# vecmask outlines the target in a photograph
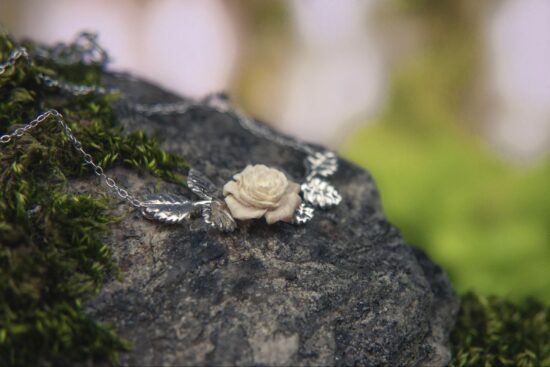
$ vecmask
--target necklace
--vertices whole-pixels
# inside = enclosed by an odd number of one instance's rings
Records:
[[[280,170],[262,165],[250,165],[229,179],[221,191],[200,171],[190,168],[186,183],[197,200],[170,193],[157,193],[140,198],[123,187],[113,178],[106,174],[102,166],[96,163],[74,134],[61,113],[54,109],[47,110],[25,125],[9,133],[0,136],[0,144],[8,144],[46,121],[54,120],[65,134],[76,152],[109,191],[140,212],[147,219],[160,222],[175,224],[198,218],[219,231],[230,232],[237,228],[237,221],[264,218],[270,224],[280,221],[301,225],[311,220],[316,209],[325,209],[338,205],[342,199],[339,193],[327,180],[338,169],[338,158],[332,151],[316,149],[296,139],[276,133],[269,128],[258,123],[237,108],[231,105],[222,94],[213,94],[199,101],[186,101],[164,104],[128,104],[133,110],[146,116],[184,114],[196,107],[208,107],[219,113],[232,115],[242,128],[260,139],[265,139],[299,151],[305,155],[305,177],[300,184],[293,182]],[[83,32],[71,46],[59,44],[50,49],[43,47],[38,48],[36,58],[52,57],[61,63],[94,63],[103,66],[108,60],[106,52],[97,44],[95,35]],[[46,86],[75,96],[92,93],[106,94],[115,91],[96,86],[78,85],[57,80],[39,72],[38,77]],[[0,64],[0,75],[17,64],[18,60],[33,61],[24,48],[18,48],[11,53],[6,61]]]

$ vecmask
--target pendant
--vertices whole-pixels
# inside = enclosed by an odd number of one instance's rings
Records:
[[[337,190],[326,179],[337,171],[338,160],[333,152],[318,152],[307,157],[305,164],[307,171],[306,181],[300,185],[290,180],[282,171],[262,165],[249,165],[242,172],[235,174],[231,180],[225,184],[221,192],[211,180],[195,169],[190,169],[188,176],[188,187],[200,200],[194,201],[178,195],[162,193],[152,194],[142,202],[141,213],[145,218],[163,223],[176,224],[196,218],[200,218],[213,228],[222,232],[233,232],[237,227],[237,220],[248,220],[264,218],[269,225],[280,221],[300,225],[309,222],[314,216],[315,209],[325,209],[338,205],[342,199]]]

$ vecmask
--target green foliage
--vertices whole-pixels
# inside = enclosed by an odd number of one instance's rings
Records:
[[[66,181],[71,178],[95,179],[88,166],[84,165],[56,123],[52,120],[45,121],[38,127],[14,142],[0,147],[0,365],[73,364],[77,362],[105,362],[116,365],[117,353],[129,346],[117,337],[112,327],[94,322],[83,313],[82,302],[99,291],[107,273],[116,274],[116,267],[111,260],[109,251],[102,239],[116,218],[109,214],[109,204],[105,197],[93,197],[69,192]],[[99,82],[99,71],[97,67],[81,65],[59,66],[50,61],[40,65],[20,61],[0,77],[0,134],[13,130],[20,124],[26,123],[48,108],[57,108],[65,117],[71,128],[97,162],[106,168],[119,165],[150,173],[164,180],[185,184],[185,177],[181,174],[186,166],[180,158],[161,150],[157,141],[149,138],[142,131],[124,135],[116,125],[111,106],[117,95],[94,95],[64,98],[42,85],[36,74],[42,72],[55,77],[80,83],[94,84]],[[0,35],[0,60],[5,60],[16,45],[7,35]]]
[[[495,297],[481,297],[470,293],[463,297],[463,302],[456,326],[451,338],[453,353],[452,367],[489,366],[535,367],[542,366],[550,366],[550,307],[545,306],[533,300],[528,300],[519,305],[513,304],[501,298]]]
[[[369,126],[361,128],[354,133],[343,150],[344,155],[370,170],[378,183],[387,215],[402,231],[405,238],[411,243],[421,246],[448,271],[455,286],[462,292],[473,290],[482,294],[495,294],[512,297],[517,300],[532,296],[550,302],[550,196],[548,190],[550,179],[550,161],[546,160],[533,167],[522,167],[503,161],[485,147],[465,121],[461,118],[471,83],[476,57],[476,42],[470,31],[454,29],[436,35],[431,49],[412,56],[394,76],[385,110]]]
[[[462,293],[472,289],[476,292],[462,297],[462,306],[451,340],[453,359],[451,366],[550,366],[550,308],[546,305],[550,300],[550,196],[548,190],[550,179],[550,163],[549,159],[531,167],[521,167],[502,160],[486,148],[463,118],[476,60],[476,40],[471,22],[465,21],[466,16],[446,11],[456,7],[447,0],[433,7],[437,0],[417,0],[409,3],[410,8],[426,14],[431,47],[411,56],[394,75],[386,107],[379,117],[352,134],[343,150],[345,155],[371,171],[379,186],[386,214],[402,231],[408,242],[422,247],[449,273],[455,287]],[[478,294],[495,294],[512,298],[513,302],[501,297],[486,297]],[[473,3],[468,0],[461,1],[456,4]],[[542,301],[531,300],[531,295]]]

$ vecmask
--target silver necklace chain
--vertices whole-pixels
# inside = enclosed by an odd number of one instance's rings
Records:
[[[0,144],[6,144],[16,139],[21,137],[26,133],[39,125],[43,122],[52,118],[58,123],[74,148],[86,164],[90,166],[95,175],[99,176],[103,183],[107,186],[110,191],[114,193],[120,198],[126,201],[134,207],[139,208],[143,206],[142,201],[138,200],[135,196],[129,193],[126,189],[121,187],[114,179],[105,174],[104,170],[99,164],[95,163],[91,155],[85,151],[80,141],[76,138],[71,129],[65,121],[61,113],[54,109],[51,109],[41,114],[24,126],[17,128],[11,133],[0,136]]]
[[[142,202],[123,188],[112,178],[105,174],[104,169],[99,165],[95,163],[91,155],[85,151],[81,143],[72,132],[72,130],[65,121],[61,113],[54,109],[50,109],[35,118],[24,126],[17,128],[11,133],[0,136],[0,144],[6,144],[17,138],[19,138],[43,122],[52,118],[56,120],[77,152],[83,160],[111,191],[134,207],[142,207]],[[77,96],[92,93],[108,93],[108,90],[102,87],[79,85],[56,80],[42,73],[38,73],[38,77],[43,80],[46,86],[60,89]],[[106,62],[106,55],[96,42],[96,37],[89,34],[83,34],[77,39],[86,42],[82,47],[75,47],[88,56],[85,57],[81,56],[78,61],[75,61],[74,55],[70,57],[73,62],[83,61],[88,62],[96,61]],[[25,48],[21,47],[12,51],[5,62],[0,65],[0,75],[4,74],[8,69],[15,66],[19,59],[23,59],[27,64],[31,61],[29,54]],[[57,60],[62,55],[67,55],[68,47],[56,46],[54,54],[58,55]],[[46,57],[48,53],[46,48],[41,48],[42,57]]]
[[[29,58],[29,57],[28,53],[26,49],[22,47],[20,47],[13,50],[8,57],[6,61],[1,64],[0,65],[0,75],[4,74],[7,69],[11,67],[16,66],[15,65],[19,59],[23,58],[24,60],[28,62]]]
[[[268,140],[304,153],[311,156],[317,152],[306,143],[291,137],[275,133],[268,127],[257,123],[238,108],[230,104],[224,97],[219,94],[212,94],[199,101],[193,100],[183,101],[171,103],[151,104],[130,104],[129,106],[139,113],[147,116],[158,115],[164,115],[183,114],[194,108],[198,108],[206,106],[222,114],[229,114],[234,116],[242,128],[247,131],[260,138]]]
[[[70,44],[58,43],[52,46],[40,45],[36,45],[33,55],[38,58],[52,60],[61,65],[73,65],[79,63],[87,65],[96,65],[103,68],[109,61],[109,57],[107,52],[98,42],[98,38],[97,34],[86,32],[80,32],[77,36]]]
[[[46,120],[53,118],[62,129],[74,148],[84,161],[101,180],[108,190],[134,207],[139,208],[145,217],[163,222],[178,223],[200,213],[206,223],[222,231],[233,231],[236,227],[236,223],[227,210],[226,205],[207,188],[215,186],[212,182],[198,171],[191,169],[188,176],[188,185],[192,192],[204,200],[194,201],[168,194],[156,194],[142,201],[138,199],[105,173],[103,168],[94,162],[92,156],[83,149],[82,144],[75,136],[61,114],[56,109],[49,109],[22,127],[16,128],[13,132],[0,136],[0,144],[6,144],[20,137]],[[149,116],[158,115],[184,114],[193,108],[208,107],[220,113],[232,115],[243,129],[256,136],[296,150],[307,155],[305,163],[307,175],[301,189],[304,201],[295,212],[294,223],[303,224],[312,219],[315,208],[327,208],[340,204],[341,197],[337,190],[325,180],[336,172],[339,160],[333,152],[314,148],[298,139],[276,133],[265,125],[258,124],[239,109],[233,106],[219,94],[213,94],[201,100],[189,100],[172,103],[156,104],[148,104],[128,103],[129,107],[141,114]],[[75,44],[67,46],[59,44],[50,49],[43,47],[36,52],[36,57],[53,58],[60,64],[83,63],[103,66],[108,60],[106,52],[97,44],[95,35],[85,33],[79,36]],[[97,86],[79,85],[54,79],[43,73],[37,73],[38,78],[43,81],[46,87],[54,88],[75,96],[93,93],[106,94],[119,90]],[[22,59],[28,63],[32,62],[28,52],[23,48],[18,48],[11,52],[6,61],[0,65],[0,76]]]
[[[73,134],[72,130],[65,121],[61,113],[54,109],[50,109],[35,118],[24,126],[17,128],[11,133],[0,136],[0,144],[6,144],[17,138],[19,138],[43,122],[52,118],[58,123],[76,151],[82,158],[85,163],[90,166],[95,175],[99,176],[102,181],[108,189],[122,199],[126,201],[132,206],[138,208],[142,207],[143,203],[127,190],[119,185],[113,178],[106,175],[102,166],[94,162],[92,156],[85,151],[79,139]],[[63,55],[72,55],[67,59],[67,63],[84,62],[88,63],[97,62],[104,63],[107,59],[106,53],[97,44],[95,36],[88,34],[82,34],[78,39],[86,42],[85,45],[76,48],[80,51],[78,59],[67,51],[70,48],[57,45],[53,52],[49,52],[46,48],[40,48],[41,57],[46,57],[51,54],[56,55],[56,62]],[[76,84],[56,80],[43,73],[38,73],[37,76],[44,82],[47,87],[59,89],[76,96],[92,93],[106,94],[112,91],[98,86],[74,85]],[[19,59],[28,63],[32,62],[26,48],[20,47],[12,51],[5,62],[0,65],[0,75],[4,74],[8,69],[15,66]]]
[[[160,115],[183,114],[193,108],[208,106],[218,112],[224,114],[231,114],[236,118],[241,127],[256,136],[261,138],[266,139],[302,152],[308,155],[314,154],[316,151],[303,142],[291,137],[273,133],[268,127],[258,124],[239,109],[229,104],[227,100],[218,94],[212,94],[201,100],[191,100],[172,103],[156,104],[128,104],[137,112],[148,116],[155,115]],[[99,86],[78,85],[73,83],[57,80],[43,73],[36,74],[44,83],[46,87],[55,88],[76,96],[86,95],[91,93],[106,94],[119,91],[115,89],[110,89]],[[7,69],[15,65],[20,58],[24,59],[27,63],[31,61],[29,54],[25,48],[20,47],[14,50],[9,56],[6,62],[0,64],[0,75],[4,73]],[[94,50],[87,50],[92,54],[102,54],[103,49],[99,48],[102,51]],[[93,43],[90,41],[92,45],[99,47],[93,38]],[[55,56],[62,53],[58,51],[53,53]],[[70,48],[66,45],[63,49]],[[84,58],[85,61],[90,58]]]
[[[49,55],[59,63],[64,64],[68,64],[80,62],[89,65],[94,64],[103,65],[107,62],[108,58],[105,51],[97,44],[95,35],[84,33],[77,38],[72,47],[67,46],[57,45],[50,49],[43,47],[39,47],[35,52],[38,57],[46,58]],[[58,89],[75,96],[86,95],[92,93],[106,94],[116,92],[116,89],[109,89],[99,86],[79,85],[72,83],[55,79],[43,73],[37,73],[36,75],[47,87]],[[28,51],[23,47],[18,47],[11,52],[6,61],[0,64],[0,75],[4,74],[8,69],[15,66],[19,59],[21,59],[28,64],[32,61]],[[77,58],[77,51],[83,53]],[[70,52],[73,48],[77,50]]]
[[[42,73],[38,73],[37,75],[44,83],[47,87],[54,88],[58,89],[75,96],[87,95],[92,93],[105,94],[116,92],[117,90],[113,89],[109,89],[99,86],[95,86],[79,85],[55,79],[47,75]]]

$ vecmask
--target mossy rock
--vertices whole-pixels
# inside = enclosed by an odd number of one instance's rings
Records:
[[[128,216],[114,224],[106,241],[121,269],[121,278],[110,278],[100,294],[85,305],[95,320],[113,323],[120,335],[133,343],[133,348],[122,356],[122,364],[173,365],[446,365],[450,359],[448,340],[458,306],[458,300],[444,272],[419,251],[412,248],[403,241],[398,230],[385,220],[376,187],[369,173],[342,159],[340,168],[331,180],[344,199],[338,207],[318,212],[312,221],[303,227],[282,223],[270,226],[260,220],[241,224],[236,232],[228,235],[211,230],[200,221],[168,226],[146,221],[138,214]],[[105,75],[106,84],[121,91],[122,98],[115,106],[115,113],[125,131],[139,130],[159,137],[162,149],[186,158],[191,166],[206,174],[219,187],[249,164],[261,163],[282,169],[296,182],[304,178],[303,153],[258,137],[243,129],[235,118],[205,106],[195,108],[183,115],[145,116],[136,113],[131,107],[137,103],[151,104],[181,101],[178,97],[137,79],[122,75]],[[153,191],[170,192],[190,197],[190,191],[182,185],[159,182],[147,175],[137,175],[124,167],[107,172],[119,178],[129,190],[140,196]],[[80,180],[74,186],[81,192],[98,192],[94,181]]]
[[[0,149],[0,365],[116,364],[121,351],[123,364],[236,364],[413,365],[418,364],[445,365],[449,360],[448,339],[459,303],[444,273],[421,252],[406,245],[397,230],[384,219],[376,189],[368,173],[344,161],[335,181],[345,200],[338,209],[322,213],[306,226],[248,224],[231,236],[210,231],[199,223],[172,227],[150,223],[106,195],[55,124],[50,121],[15,143]],[[220,184],[248,163],[266,163],[283,168],[296,179],[303,174],[300,154],[249,135],[231,118],[203,108],[195,109],[185,116],[146,118],[133,112],[127,101],[153,103],[179,100],[160,89],[125,76],[101,75],[98,67],[79,65],[68,68],[47,62],[43,65],[22,64],[0,77],[0,132],[8,131],[38,115],[46,106],[58,108],[95,159],[135,193],[165,190],[186,194],[184,157]],[[453,365],[548,365],[548,308],[533,302],[518,307],[498,299],[486,299],[468,295],[465,299],[452,340]],[[123,91],[120,95],[67,97],[46,88],[35,78],[38,71],[77,82],[96,83],[102,78]],[[0,60],[4,60],[16,44],[5,35],[0,44]],[[152,137],[159,134],[162,144]]]
[[[81,192],[70,191],[69,182],[78,179],[91,180],[90,170],[78,157],[54,120],[47,120],[15,142],[0,146],[0,365],[66,364],[81,361],[117,363],[117,352],[126,349],[127,344],[117,337],[111,327],[95,322],[83,312],[82,301],[94,295],[103,284],[106,274],[115,273],[117,268],[103,239],[111,224],[121,219],[114,216],[106,195],[91,196]],[[168,181],[184,183],[185,164],[182,159],[161,150],[157,142],[141,132],[123,135],[111,108],[111,103],[119,97],[115,94],[68,97],[49,88],[36,76],[40,73],[80,83],[94,84],[100,80],[99,67],[80,64],[64,67],[46,60],[40,65],[20,59],[14,67],[7,68],[0,76],[0,132],[10,132],[44,112],[46,107],[60,110],[74,132],[97,161],[105,167],[118,166],[130,167],[137,172],[145,172]],[[17,45],[8,35],[0,35],[0,60],[4,61]],[[27,42],[28,49],[32,51],[35,45]]]

